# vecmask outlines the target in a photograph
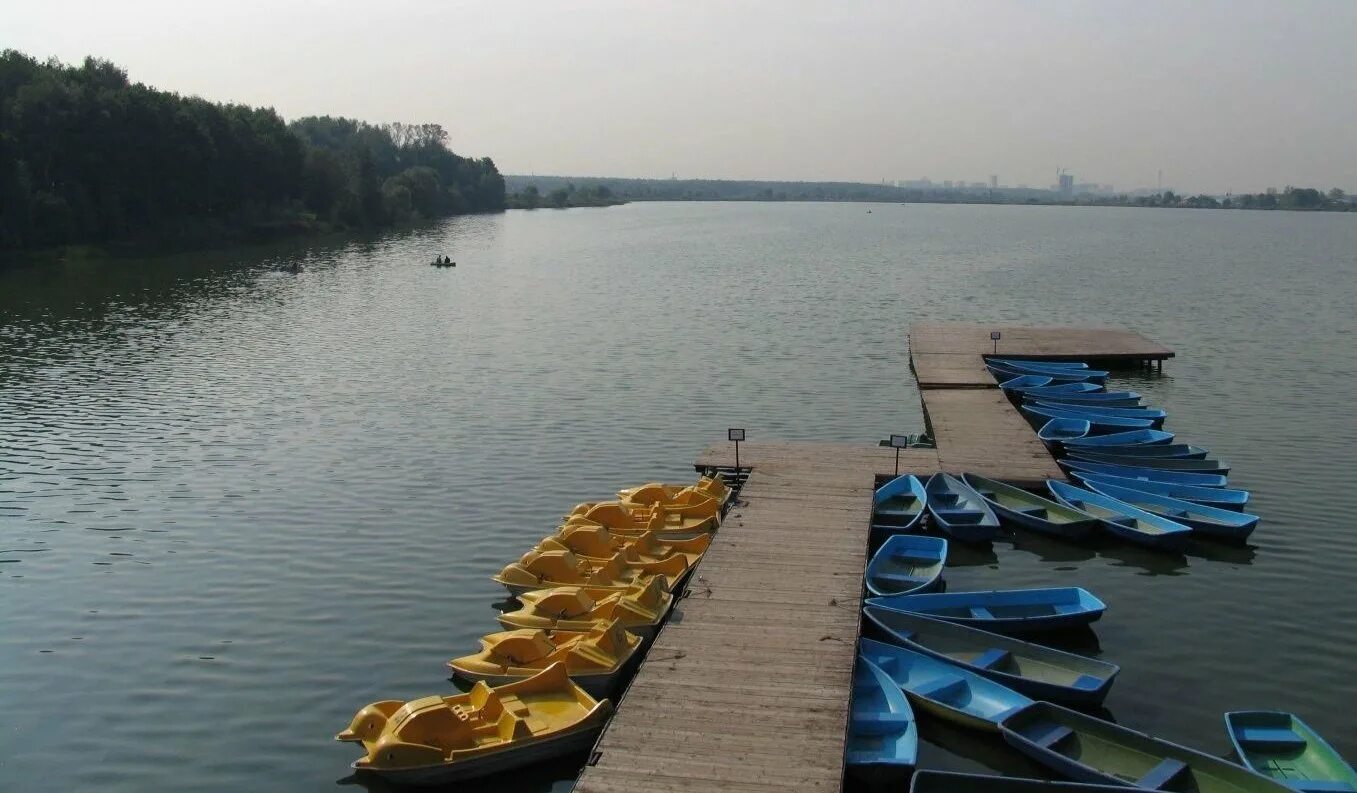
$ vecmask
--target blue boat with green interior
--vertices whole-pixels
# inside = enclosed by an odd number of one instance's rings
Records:
[[[1033,394],[1029,392],[1023,396],[1032,399],[1039,399],[1043,402],[1065,404],[1076,406],[1081,405],[1099,407],[1143,407],[1140,396],[1134,392],[1100,392],[1064,395],[1060,394]]]
[[[1132,444],[1118,445],[1074,446],[1070,451],[1086,451],[1142,458],[1205,459],[1209,453],[1208,449],[1187,444],[1162,443],[1164,444]]]
[[[999,520],[982,497],[959,479],[943,472],[931,476],[926,485],[928,510],[939,529],[957,539],[966,542],[987,542],[998,534],[1000,527]]]
[[[996,733],[999,723],[1011,714],[1030,705],[1032,700],[998,683],[957,666],[899,646],[869,639],[861,639],[859,651],[862,657],[874,664],[902,689],[914,707],[961,726]]]
[[[1137,508],[1188,526],[1197,533],[1227,540],[1242,541],[1249,537],[1259,522],[1259,517],[1251,514],[1199,504],[1166,496],[1100,482],[1088,482],[1089,489]]]
[[[1056,361],[1037,359],[1016,359],[985,356],[986,362],[1005,366],[1020,367],[1062,373],[1071,370],[1085,370],[1089,369],[1088,363],[1081,361]]]
[[[1302,793],[1354,793],[1357,789],[1357,772],[1320,735],[1297,716],[1287,712],[1271,711],[1238,711],[1225,714],[1226,729],[1236,752],[1246,767]]]
[[[855,664],[849,726],[846,745],[845,761],[849,775],[871,786],[888,786],[903,783],[917,763],[918,733],[912,707],[898,685],[875,664],[859,654]]]
[[[1084,405],[1070,405],[1066,403],[1054,402],[1047,402],[1041,399],[1028,396],[1024,399],[1025,404],[1064,410],[1072,410],[1093,415],[1119,417],[1151,420],[1155,429],[1161,428],[1167,416],[1167,412],[1159,408],[1143,407],[1115,407]]]
[[[933,591],[940,583],[947,554],[947,540],[931,536],[898,534],[888,538],[874,554],[868,564],[864,577],[867,590],[874,596],[881,596]]]
[[[909,613],[869,606],[864,606],[864,630],[871,636],[960,666],[974,673],[987,677],[1031,698],[1089,706],[1101,704],[1119,671],[1117,665],[966,626]]]
[[[1104,392],[1103,386],[1083,381],[1075,382],[1053,383],[1042,386],[1025,385],[1021,382],[1027,378],[1036,376],[1022,376],[1000,383],[1001,388],[1011,395],[1022,395],[1029,394],[1042,396],[1057,395],[1084,395]]]
[[[1038,702],[1006,718],[1000,727],[1004,740],[1020,752],[1059,774],[1076,780],[1129,786],[1174,793],[1294,793],[1290,789],[1271,779],[1217,757],[1046,702]]]
[[[1163,517],[1149,513],[1111,497],[1079,488],[1064,482],[1048,479],[1046,487],[1059,502],[1096,518],[1108,532],[1127,541],[1151,548],[1173,552],[1180,552],[1185,549],[1192,531],[1189,527]]]
[[[1035,388],[1050,386],[1053,381],[1049,376],[1037,375],[1022,375],[1011,379],[1004,381],[999,384],[1000,388],[1006,391],[1020,391]]]
[[[1218,460],[1186,458],[1127,455],[1116,455],[1090,449],[1077,449],[1067,450],[1067,457],[1072,460],[1122,465],[1127,466],[1196,473],[1227,475],[1231,469],[1228,464]]]
[[[1107,434],[1136,429],[1154,429],[1156,420],[1103,415],[1076,409],[1057,408],[1025,403],[1019,409],[1026,415],[1035,428],[1052,419],[1059,418],[1080,419],[1089,421],[1091,434]]]
[[[1107,606],[1089,591],[1078,587],[1021,589],[917,594],[871,598],[866,601],[868,605],[920,614],[998,633],[1019,633],[1077,628],[1099,620]]]
[[[1059,465],[1070,471],[1093,473],[1099,473],[1126,478],[1203,487],[1225,487],[1228,482],[1227,477],[1216,474],[1206,474],[1160,470],[1143,466],[1132,466],[1067,459],[1057,461]]]
[[[1033,375],[1051,377],[1053,384],[1077,382],[1086,382],[1101,385],[1107,378],[1109,372],[1098,370],[1070,370],[1065,372],[1043,371],[1020,367],[989,363],[987,367],[997,380],[1003,381],[1024,375]]]
[[[1098,529],[1098,523],[1094,518],[1079,511],[1044,498],[1021,488],[967,472],[963,477],[964,481],[980,494],[1002,520],[1025,528],[1068,539],[1082,539]]]
[[[1170,497],[1218,508],[1242,511],[1247,504],[1250,492],[1244,490],[1210,487],[1201,487],[1076,471],[1072,474],[1088,486],[1097,483],[1105,483]]]
[[[1068,447],[1089,447],[1123,445],[1134,445],[1145,446],[1170,444],[1175,436],[1173,432],[1145,428],[1127,431],[1096,435],[1092,435],[1070,441],[1064,444]]]
[[[1000,776],[929,770],[919,770],[913,775],[908,793],[1125,793],[1125,787],[1064,781],[1051,781]]]
[[[1051,419],[1044,424],[1038,432],[1038,438],[1049,446],[1057,447],[1062,441],[1085,437],[1091,429],[1090,421],[1083,419]]]

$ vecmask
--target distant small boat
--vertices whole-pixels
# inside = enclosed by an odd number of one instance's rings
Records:
[[[1169,444],[1175,437],[1173,433],[1161,430],[1147,429],[1139,429],[1096,436],[1091,436],[1066,442],[1065,445],[1071,447],[1085,447],[1127,445],[1156,445]]]
[[[1005,382],[1001,386],[1005,391],[1036,396],[1093,394],[1106,392],[1102,385],[1084,381],[1055,383],[1042,386],[1010,386],[1011,383],[1015,383],[1029,376],[1022,376]]]
[[[917,759],[918,737],[914,714],[908,700],[894,680],[872,662],[859,655],[855,665],[845,761],[850,775],[870,785],[882,787],[901,782],[915,766]]]
[[[1072,474],[1085,483],[1090,485],[1096,482],[1110,484],[1162,495],[1211,506],[1238,511],[1243,509],[1249,498],[1249,492],[1244,490],[1184,485],[1076,471]]]
[[[1035,427],[1053,418],[1084,419],[1091,423],[1091,432],[1095,434],[1105,434],[1134,429],[1153,429],[1157,420],[1104,415],[1079,410],[1049,407],[1024,403],[1020,408],[1022,412],[1028,415]]]
[[[992,679],[1022,694],[1037,699],[1095,705],[1103,702],[1119,670],[1117,665],[961,625],[869,605],[863,608],[868,628],[877,630],[887,641],[963,667],[972,672]]]
[[[991,363],[986,366],[998,380],[1005,381],[1024,375],[1037,375],[1051,377],[1053,384],[1064,383],[1085,382],[1101,385],[1106,379],[1109,373],[1098,370],[1073,370],[1066,372],[1043,371]]]
[[[964,542],[985,542],[997,535],[1000,525],[997,517],[982,497],[959,479],[940,471],[931,477],[926,486],[928,497],[928,511],[942,531]]]
[[[1035,398],[1025,397],[1025,405],[1030,405],[1079,412],[1090,415],[1127,418],[1148,420],[1152,422],[1152,428],[1156,429],[1161,428],[1167,416],[1167,412],[1159,408],[1139,407],[1111,407],[1095,405],[1071,405],[1067,403],[1047,402]]]
[[[1087,484],[1091,490],[1116,499],[1140,509],[1185,525],[1201,533],[1233,540],[1244,540],[1253,532],[1259,521],[1259,516],[1203,505],[1166,496],[1099,482],[1091,482]]]
[[[1068,395],[1058,394],[1035,394],[1028,392],[1023,395],[1028,398],[1037,399],[1045,403],[1052,403],[1075,406],[1102,407],[1118,407],[1129,408],[1142,406],[1140,396],[1134,392],[1118,392],[1073,393]]]
[[[914,529],[920,521],[926,509],[927,501],[927,493],[922,482],[913,474],[905,474],[897,477],[884,484],[875,491],[873,499],[873,523],[890,527],[891,531],[903,533]]]
[[[1226,729],[1237,753],[1246,767],[1302,793],[1351,793],[1357,790],[1357,772],[1316,732],[1297,716],[1286,712],[1264,711],[1239,711],[1225,714]]]
[[[1038,438],[1049,445],[1057,445],[1065,440],[1081,438],[1087,435],[1091,428],[1091,423],[1087,419],[1054,418],[1046,422],[1038,432]]]
[[[1005,391],[1021,391],[1029,389],[1050,386],[1053,381],[1051,377],[1039,375],[1021,375],[1008,380],[1004,381],[999,384],[1000,388]]]
[[[1105,463],[1162,470],[1227,475],[1231,470],[1229,464],[1216,460],[1153,456],[1111,454],[1089,449],[1068,449],[1068,458],[1091,462]]]
[[[920,614],[994,632],[1009,633],[1065,629],[1086,625],[1101,618],[1106,605],[1090,592],[1078,587],[1046,588],[918,594],[871,598],[865,602],[869,605]]]
[[[947,555],[947,541],[941,538],[929,536],[898,534],[889,537],[871,558],[864,576],[867,590],[874,596],[880,596],[930,591],[938,587]]]
[[[1206,448],[1183,444],[1126,444],[1124,445],[1102,445],[1088,446],[1076,445],[1069,450],[1094,451],[1101,453],[1126,456],[1189,459],[1204,459],[1209,452]],[[1104,438],[1110,436],[1098,436]]]
[[[877,666],[901,688],[915,706],[936,716],[964,727],[995,732],[1003,719],[1030,705],[1032,700],[1002,685],[957,666],[905,648],[869,639],[861,639],[860,655]]]
[[[1228,481],[1226,476],[1214,474],[1202,474],[1160,470],[1147,467],[1118,465],[1107,463],[1087,462],[1079,460],[1063,459],[1057,463],[1068,470],[1095,473],[1100,473],[1128,478],[1205,487],[1225,487]]]
[[[1161,550],[1180,552],[1185,548],[1191,535],[1191,529],[1174,521],[1144,511],[1111,497],[1079,488],[1063,482],[1048,479],[1047,487],[1059,502],[1097,518],[1110,533],[1134,543]]]
[[[1056,373],[1063,373],[1070,370],[1089,370],[1088,363],[1080,361],[1065,361],[1031,360],[990,357],[986,356],[987,363],[993,363],[1005,366],[1022,367],[1045,371],[1052,371]]]
[[[1133,786],[1150,790],[1202,793],[1292,793],[1288,788],[1266,777],[1219,758],[1046,702],[1039,702],[1006,718],[1001,727],[1004,740],[1022,753],[1062,775],[1082,781]]]
[[[982,496],[1003,519],[1026,528],[1071,539],[1083,538],[1097,529],[1098,521],[1090,516],[1074,509],[1036,495],[1020,488],[973,474],[968,473],[963,476],[966,483]]]
[[[908,793],[1126,793],[1126,787],[1062,781],[1055,781],[929,770],[921,770],[914,773]]]

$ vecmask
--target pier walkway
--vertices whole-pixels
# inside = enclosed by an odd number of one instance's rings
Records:
[[[876,478],[894,471],[895,450],[870,444],[750,443],[741,445],[741,463],[752,469],[742,491],[630,686],[575,787],[581,793],[671,793],[712,790],[757,793],[788,790],[835,791],[840,790],[872,494]],[[984,370],[981,346],[990,345],[988,325],[924,325],[911,328],[911,353],[923,403],[938,449],[903,449],[899,470],[927,476],[939,470],[968,471],[1029,486],[1063,475],[1032,430]],[[1105,330],[1001,328],[1000,354],[1160,361],[1174,354],[1133,333]],[[699,469],[733,466],[733,452],[724,445],[705,451],[696,462]]]

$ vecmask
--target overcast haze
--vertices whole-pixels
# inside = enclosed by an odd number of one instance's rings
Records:
[[[117,62],[138,82],[218,100],[272,106],[287,118],[331,113],[375,121],[432,121],[445,125],[457,153],[492,157],[505,173],[869,181],[930,178],[1048,186],[1058,165],[1070,169],[1079,181],[1111,183],[1121,190],[1153,185],[1162,167],[1165,186],[1194,191],[1254,191],[1287,184],[1357,189],[1357,1],[1215,2],[945,2],[843,3],[594,2],[580,3],[439,2],[229,3],[157,2],[8,2],[0,13],[0,45],[72,62],[90,53]]]

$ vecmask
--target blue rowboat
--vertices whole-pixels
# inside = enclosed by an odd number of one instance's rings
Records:
[[[999,386],[1003,391],[1021,391],[1029,389],[1050,386],[1053,381],[1049,376],[1035,375],[1023,375],[1000,383]]]
[[[902,647],[869,639],[861,639],[860,654],[891,678],[904,692],[915,707],[964,727],[995,732],[1004,718],[1030,705],[1032,700],[997,683],[960,667]]]
[[[1044,424],[1038,432],[1038,438],[1049,445],[1057,445],[1061,442],[1070,439],[1081,438],[1087,435],[1091,428],[1090,422],[1084,419],[1051,419]]]
[[[1070,441],[1066,445],[1070,447],[1085,447],[1123,445],[1159,445],[1168,444],[1174,439],[1174,434],[1163,430],[1141,429],[1122,432],[1118,432],[1104,435],[1092,436]]]
[[[1067,372],[1041,371],[1028,368],[994,364],[990,363],[986,366],[998,381],[1006,381],[1022,375],[1034,375],[1050,377],[1054,384],[1076,382],[1087,382],[1101,385],[1107,378],[1109,372],[1098,370],[1071,370]]]
[[[1228,481],[1226,477],[1218,474],[1202,474],[1160,470],[1139,466],[1127,466],[1107,463],[1089,462],[1077,460],[1062,459],[1057,462],[1067,470],[1090,473],[1100,473],[1127,478],[1204,487],[1224,487]]]
[[[1316,732],[1297,716],[1286,712],[1264,711],[1241,711],[1225,713],[1226,729],[1237,753],[1246,767],[1303,793],[1352,793],[1357,790],[1357,772]]]
[[[1034,426],[1039,426],[1052,418],[1084,419],[1091,423],[1091,433],[1104,434],[1133,429],[1154,429],[1155,420],[1102,415],[1073,409],[1062,409],[1029,404],[1023,404],[1020,409],[1027,415]]]
[[[947,541],[939,537],[897,534],[888,538],[869,561],[864,578],[867,590],[874,596],[880,596],[930,591],[938,587],[947,555]]]
[[[1128,444],[1126,445],[1112,445],[1078,446],[1072,447],[1069,451],[1085,451],[1145,458],[1204,459],[1209,452],[1206,448],[1183,444]]]
[[[1042,402],[1076,406],[1105,407],[1120,407],[1129,408],[1142,406],[1140,396],[1134,392],[1098,392],[1083,394],[1062,395],[1058,394],[1034,394],[1027,391],[1024,396],[1030,399],[1040,399]],[[1131,396],[1122,396],[1127,394]]]
[[[986,362],[1007,366],[1034,369],[1044,371],[1053,371],[1057,373],[1063,373],[1070,370],[1089,370],[1088,363],[1080,361],[1063,361],[1033,360],[986,357]]]
[[[972,672],[989,678],[1034,699],[1093,705],[1103,702],[1119,670],[1116,665],[965,626],[898,611],[868,606],[863,608],[868,628],[877,632],[888,642],[958,665]]]
[[[1104,388],[1100,385],[1087,382],[1067,382],[1042,386],[1032,386],[1010,387],[1010,383],[1015,383],[1023,378],[1017,378],[1000,385],[1004,390],[1013,393],[1037,396],[1066,395],[1085,395],[1104,392]]]
[[[955,538],[967,542],[985,542],[997,535],[1000,525],[997,517],[982,497],[960,480],[948,474],[940,472],[931,477],[926,485],[928,510],[940,529]]]
[[[1167,416],[1166,411],[1158,408],[1141,407],[1135,408],[1077,405],[1033,399],[1029,396],[1025,398],[1025,404],[1034,406],[1082,412],[1091,415],[1151,420],[1155,429],[1161,428]]]
[[[1253,532],[1259,521],[1259,517],[1250,514],[1203,505],[1170,497],[1104,483],[1089,482],[1089,489],[1118,500],[1142,510],[1183,524],[1203,534],[1234,540],[1244,540]]]
[[[973,474],[968,473],[963,476],[966,483],[982,496],[1003,520],[1037,531],[1071,539],[1079,539],[1089,535],[1097,528],[1098,522],[1090,516],[1017,487]]]
[[[1127,793],[1124,787],[1062,781],[1054,781],[928,770],[922,770],[915,773],[910,784],[909,793]]]
[[[1231,470],[1229,465],[1218,460],[1108,454],[1101,450],[1085,449],[1068,450],[1068,459],[1090,462],[1105,463],[1136,467],[1142,467],[1162,470],[1227,475]]]
[[[918,734],[912,708],[899,687],[889,676],[873,663],[860,655],[855,664],[849,726],[845,758],[848,772],[853,776],[870,785],[886,785],[903,782],[917,762]]]
[[[1047,480],[1047,486],[1053,496],[1062,503],[1096,517],[1110,533],[1134,543],[1161,550],[1180,552],[1185,548],[1191,535],[1191,529],[1172,520],[1150,513],[1106,495],[1088,491],[1056,480]]]
[[[873,501],[873,523],[891,527],[897,532],[908,532],[918,524],[926,510],[927,494],[921,481],[911,473],[899,476],[884,484],[875,491]]]
[[[1273,780],[1222,759],[1046,702],[1039,702],[1005,719],[1001,726],[1002,738],[1017,750],[1063,776],[1082,781],[1132,786],[1150,790],[1201,793],[1294,793],[1290,789]]]
[[[1086,484],[1105,483],[1193,502],[1225,509],[1241,511],[1247,503],[1249,496],[1248,491],[1232,489],[1183,485],[1076,471],[1073,475]]]
[[[1015,633],[1072,628],[1086,625],[1100,618],[1107,606],[1089,591],[1075,587],[1006,590],[936,593],[869,598],[866,603],[874,606],[920,614],[999,633]]]

